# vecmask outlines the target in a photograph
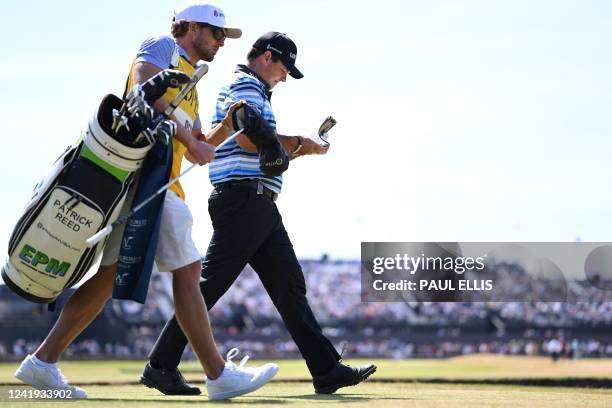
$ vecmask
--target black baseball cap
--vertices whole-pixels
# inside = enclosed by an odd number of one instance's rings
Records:
[[[296,79],[303,78],[303,74],[295,67],[295,62],[297,54],[297,48],[295,44],[286,34],[278,32],[268,32],[260,37],[253,45],[253,48],[263,51],[270,51],[283,62],[285,66],[289,71],[290,76]]]

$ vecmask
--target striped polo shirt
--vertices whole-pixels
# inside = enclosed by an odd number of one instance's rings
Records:
[[[212,124],[213,128],[221,122],[230,106],[237,101],[243,100],[257,110],[273,129],[276,129],[276,122],[270,103],[271,93],[267,84],[253,71],[244,65],[238,65],[236,69],[233,82],[229,85],[222,88],[217,99],[216,110],[213,116]],[[248,152],[240,147],[233,139],[216,152],[215,158],[210,164],[209,169],[210,181],[214,185],[234,180],[260,180],[266,187],[279,194],[282,186],[282,176],[277,177],[264,175],[259,168],[259,158],[257,153]]]

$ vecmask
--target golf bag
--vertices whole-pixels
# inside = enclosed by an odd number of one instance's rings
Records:
[[[99,110],[90,121],[87,131],[78,145],[69,147],[53,165],[46,177],[36,185],[32,196],[13,231],[9,243],[8,258],[2,268],[2,279],[15,292],[26,299],[40,303],[48,303],[54,301],[64,289],[72,286],[82,278],[96,260],[103,247],[103,242],[90,249],[84,244],[87,238],[118,217],[128,190],[133,180],[134,171],[138,169],[152,145],[148,143],[141,147],[131,147],[119,142],[110,129],[113,108],[121,108],[122,100],[109,94],[103,101]]]
[[[143,85],[135,85],[125,101],[113,95],[107,95],[89,122],[87,130],[78,144],[67,149],[53,165],[46,177],[35,186],[33,194],[17,223],[9,240],[8,257],[2,268],[1,275],[6,285],[23,298],[38,303],[52,303],[63,290],[74,285],[84,276],[100,255],[106,240],[91,247],[86,246],[86,239],[117,219],[125,201],[127,192],[133,182],[135,171],[140,168],[148,152],[158,139],[166,141],[173,136],[176,129],[174,122],[163,120],[163,115],[156,115],[150,105],[170,87],[177,87],[190,79],[179,71],[166,70]]]

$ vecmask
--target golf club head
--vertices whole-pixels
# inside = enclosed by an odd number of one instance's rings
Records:
[[[320,127],[318,131],[319,136],[323,138],[324,137],[321,136],[326,135],[327,138],[327,134],[337,123],[337,122],[332,116],[328,116],[323,122]]]

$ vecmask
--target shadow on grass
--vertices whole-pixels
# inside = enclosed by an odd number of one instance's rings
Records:
[[[398,397],[392,397],[382,396],[378,394],[377,395],[357,394],[334,394],[330,395],[314,394],[309,394],[305,395],[296,395],[285,397],[284,398],[291,400],[291,399],[312,400],[324,401],[343,402],[365,402],[373,400],[413,400],[416,398]]]
[[[143,403],[170,404],[174,405],[181,404],[201,404],[205,403],[216,404],[229,404],[233,403],[242,404],[263,404],[267,405],[284,404],[291,402],[291,401],[266,397],[260,398],[239,397],[239,399],[221,400],[217,400],[213,401],[209,400],[205,397],[190,399],[174,399],[171,397],[161,397],[158,399],[134,399],[112,398],[88,398],[87,401],[94,401],[114,403]]]

